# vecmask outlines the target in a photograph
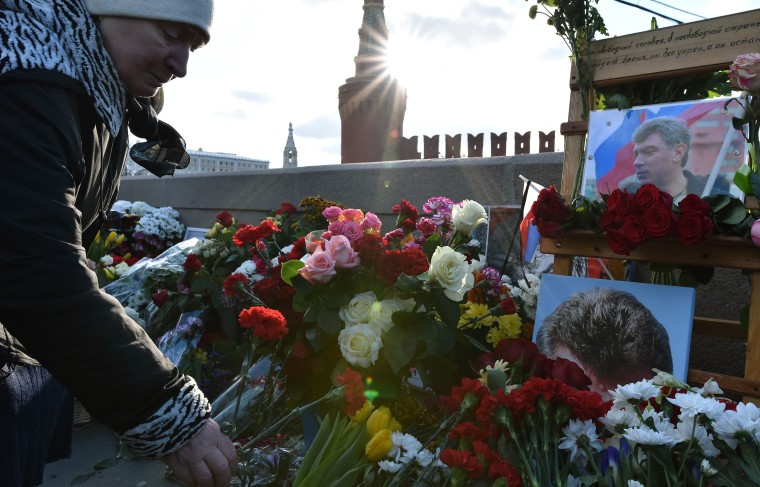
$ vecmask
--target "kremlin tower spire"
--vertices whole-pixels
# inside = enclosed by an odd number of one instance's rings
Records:
[[[406,90],[388,71],[387,55],[388,31],[385,21],[383,0],[364,0],[364,13],[362,25],[358,32],[360,41],[358,53],[354,60],[356,68],[354,77],[347,79],[345,84],[339,88],[339,110],[342,124],[341,135],[341,163],[364,162],[373,162],[397,160],[400,143],[403,133],[403,122],[406,106]]]
[[[293,133],[292,123],[289,123],[289,134],[287,140],[286,145],[283,152],[283,168],[293,168],[297,167],[297,150],[294,142]]]

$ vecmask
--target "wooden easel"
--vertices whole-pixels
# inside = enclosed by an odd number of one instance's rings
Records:
[[[742,13],[592,42],[593,84],[595,88],[656,79],[725,70],[739,54],[760,51],[760,9]],[[648,242],[640,246],[626,258],[630,260],[741,269],[751,272],[751,288],[748,331],[743,330],[738,322],[700,318],[694,320],[693,334],[746,339],[747,347],[744,377],[740,378],[689,368],[687,381],[700,385],[712,376],[724,390],[741,394],[760,405],[760,249],[742,238],[717,236],[695,246],[685,246],[674,240],[663,240]],[[604,235],[578,231],[555,238],[541,238],[541,252],[555,255],[554,273],[570,275],[573,256],[583,256],[605,258],[620,262],[620,256],[610,250]],[[561,192],[569,202],[581,155],[582,140],[588,130],[588,122],[581,121],[582,100],[577,85],[577,76],[573,69],[570,79],[571,92],[568,122],[562,125],[561,133],[566,136]],[[757,200],[748,198],[747,205],[757,204]]]

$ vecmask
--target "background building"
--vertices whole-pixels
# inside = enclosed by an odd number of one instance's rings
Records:
[[[200,149],[198,150],[187,150],[191,161],[188,167],[178,172],[182,174],[199,173],[211,173],[241,171],[256,170],[268,170],[270,162],[266,160],[261,160],[243,157],[228,153],[216,152],[207,152]],[[127,176],[148,174],[148,172],[128,157],[123,173]]]

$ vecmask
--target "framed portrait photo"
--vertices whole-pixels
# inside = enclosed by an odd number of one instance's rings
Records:
[[[743,193],[733,183],[734,173],[746,160],[746,145],[742,132],[733,127],[732,118],[741,116],[741,106],[727,98],[712,99],[642,106],[620,110],[616,109],[597,111],[590,114],[588,143],[582,187],[583,195],[591,199],[600,199],[600,194],[608,194],[618,188],[633,193],[643,184],[650,183],[671,194],[677,203],[687,194],[709,195],[716,194],[728,194],[743,200]]]
[[[548,274],[542,277],[537,307],[533,339],[541,352],[551,358],[561,357],[578,363],[592,382],[591,389],[603,394],[619,385],[635,382],[654,376],[653,368],[671,373],[681,381],[686,381],[696,292],[692,288]]]

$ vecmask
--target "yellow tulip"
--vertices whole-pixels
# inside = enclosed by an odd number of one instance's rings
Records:
[[[391,417],[389,421],[388,428],[390,430],[393,432],[400,432],[403,428],[403,426],[393,417]]]
[[[115,243],[117,246],[122,244],[124,242],[125,238],[125,234],[120,234],[116,240]]]
[[[97,232],[95,237],[94,239],[94,243],[98,244],[102,241],[101,240],[100,232]]]
[[[352,422],[357,423],[362,423],[366,422],[368,418],[373,413],[374,407],[370,401],[366,400],[364,404],[361,409],[354,414],[351,418]]]
[[[374,434],[365,447],[365,454],[368,460],[373,461],[378,461],[385,457],[392,448],[393,444],[391,436],[391,431],[387,429],[383,429]]]
[[[105,241],[105,245],[107,246],[114,242],[115,241],[117,237],[117,233],[115,231],[111,231],[107,237]]]
[[[215,237],[217,234],[217,230],[216,226],[214,226],[207,232],[206,237],[211,238]]]
[[[381,406],[373,412],[367,421],[367,431],[369,436],[372,437],[378,432],[384,429],[387,429],[389,420],[391,416],[390,409],[386,406]]]

